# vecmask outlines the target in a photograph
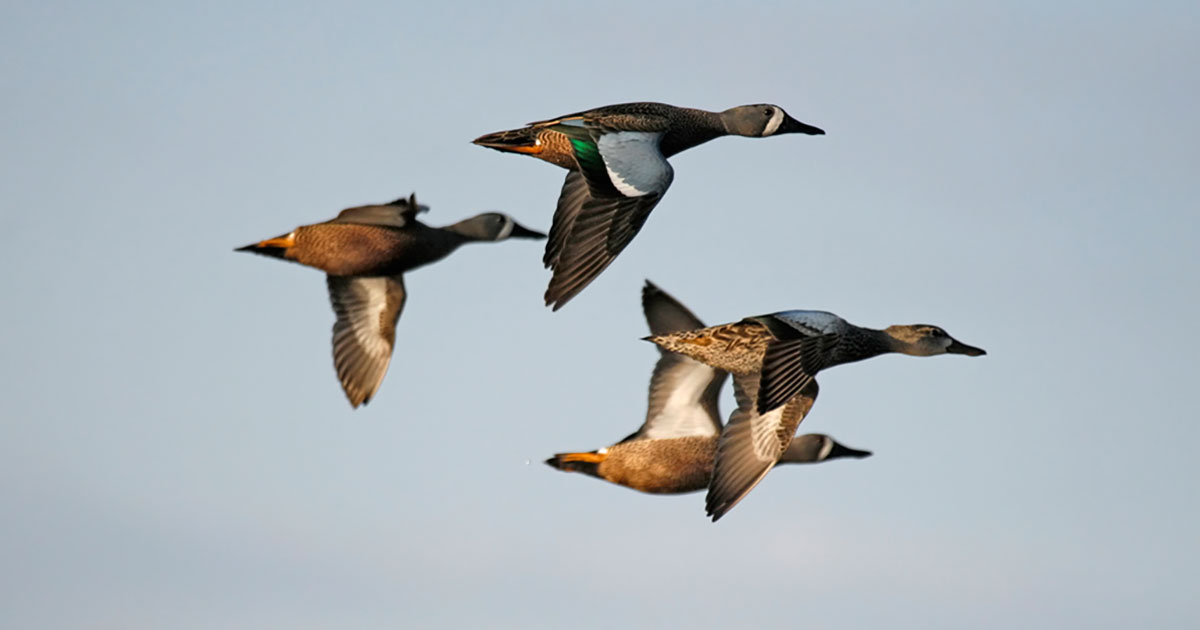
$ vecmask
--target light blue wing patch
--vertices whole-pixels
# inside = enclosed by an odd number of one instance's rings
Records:
[[[641,132],[621,131],[601,134],[596,142],[613,186],[625,197],[638,197],[653,193],[663,194],[673,181],[673,169],[661,153],[659,146],[663,134],[659,132]]]

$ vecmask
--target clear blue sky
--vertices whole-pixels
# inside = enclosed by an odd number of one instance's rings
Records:
[[[168,8],[112,3],[10,3],[0,10],[0,292],[8,306],[0,310],[0,626],[16,628],[774,627],[839,628],[1180,628],[1200,626],[1196,388],[1200,281],[1200,10],[1195,3],[923,3],[763,4],[629,3],[196,3]],[[392,367],[376,400],[351,412],[329,359],[331,313],[320,272],[232,252],[233,247],[333,216],[341,208],[418,193],[435,225],[494,209],[546,230],[564,173],[546,164],[469,145],[477,135],[580,109],[634,99],[715,109],[766,101],[828,131],[828,136],[719,140],[675,157],[676,182],[636,240],[606,273],[558,314],[542,307],[541,244],[520,241],[467,247],[441,264],[411,274]],[[822,373],[822,397],[801,430],[827,432],[875,458],[777,470],[717,526],[704,519],[702,494],[659,498],[551,470],[539,462],[556,451],[598,448],[624,436],[641,422],[655,349],[645,342],[638,289],[649,277],[712,324],[788,308],[831,310],[860,325],[929,322],[990,353],[981,359],[887,357]]]

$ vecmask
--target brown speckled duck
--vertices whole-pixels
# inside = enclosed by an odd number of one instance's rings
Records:
[[[722,433],[717,451],[713,476],[706,499],[708,514],[716,521],[747,495],[778,462],[790,446],[791,438],[819,394],[815,376],[822,369],[889,353],[929,356],[951,353],[978,357],[986,351],[958,342],[939,327],[921,324],[892,326],[879,330],[855,326],[829,312],[796,310],[743,319],[739,322],[681,332],[654,335],[646,338],[664,348],[734,373],[735,391],[739,407]]]
[[[718,394],[728,374],[676,353],[661,351],[662,355],[653,371],[646,420],[639,430],[617,444],[590,452],[560,453],[547,460],[547,464],[560,470],[580,472],[646,493],[684,493],[702,490],[708,487],[722,427],[718,405]],[[657,335],[702,328],[703,324],[684,306],[647,280],[642,296],[643,309],[651,331]],[[792,438],[779,463],[811,463],[846,457],[863,458],[872,453],[845,447],[826,435],[809,434]]]
[[[824,131],[796,120],[775,104],[744,105],[718,112],[647,102],[611,105],[532,123],[527,127],[488,134],[475,139],[473,143],[500,151],[529,155],[569,170],[560,194],[543,260],[553,274],[545,295],[545,303],[558,310],[596,278],[632,240],[673,181],[673,169],[667,157],[723,136],[767,137],[795,133],[822,135]]]
[[[416,219],[418,213],[429,209],[417,203],[414,195],[387,204],[350,207],[328,222],[298,227],[290,233],[236,249],[300,263],[326,272],[328,289],[336,319],[333,329],[334,365],[348,400],[354,408],[371,400],[387,372],[394,345],[395,327],[407,297],[402,274],[445,257],[467,242],[497,242],[510,238],[545,238],[544,234],[525,228],[503,213],[485,213],[445,227],[429,227]]]

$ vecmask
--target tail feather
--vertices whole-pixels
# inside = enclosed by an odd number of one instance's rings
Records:
[[[235,251],[244,251],[277,258],[287,258],[286,254],[296,243],[296,230],[290,233],[241,247],[235,249]]]
[[[287,248],[275,246],[265,246],[259,243],[257,243],[234,249],[233,251],[246,252],[282,259],[287,259]]]
[[[556,469],[568,472],[578,472],[599,477],[598,468],[604,460],[607,454],[595,451],[583,453],[559,453],[546,460],[546,464]]]
[[[538,142],[535,130],[529,127],[487,134],[475,139],[472,143],[501,151],[523,153],[541,153],[542,147]]]

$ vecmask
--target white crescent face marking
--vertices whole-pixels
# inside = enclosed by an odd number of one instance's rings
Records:
[[[502,240],[508,237],[512,232],[514,228],[514,221],[509,219],[505,219],[505,223],[500,232],[496,238],[497,241]]]
[[[825,437],[821,448],[818,455],[818,461],[823,461],[828,457],[833,448],[834,442],[831,438]]]
[[[763,137],[769,136],[775,133],[778,129],[783,121],[784,113],[782,109],[778,107],[774,107],[774,112],[761,135]]]

